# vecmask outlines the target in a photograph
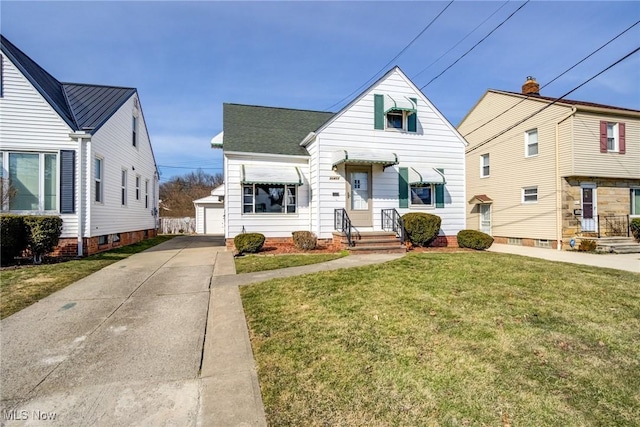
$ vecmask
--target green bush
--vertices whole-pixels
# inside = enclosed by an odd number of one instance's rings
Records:
[[[258,233],[245,233],[237,235],[234,239],[234,243],[235,247],[239,254],[248,253],[255,253],[260,251],[265,241],[265,235]]]
[[[462,248],[469,248],[477,250],[484,250],[490,247],[494,241],[493,237],[487,234],[480,231],[474,230],[461,230],[457,235],[458,246]]]
[[[640,242],[640,218],[635,218],[630,222],[630,227],[632,234],[636,241]]]
[[[420,212],[416,212],[414,213],[408,213],[402,216],[408,240],[410,241],[412,245],[426,247],[436,238],[439,232],[441,224],[441,218],[436,215]]]
[[[317,239],[316,235],[312,232],[308,231],[296,231],[292,233],[293,241],[296,247],[303,250],[312,250],[316,248],[317,244]]]
[[[27,248],[27,230],[21,215],[4,214],[0,216],[1,263],[4,265],[11,263],[15,257],[21,254]]]
[[[582,239],[580,243],[578,249],[578,251],[585,252],[593,252],[596,250],[597,244],[594,240],[588,239]]]
[[[55,216],[35,216],[27,215],[23,217],[24,224],[28,231],[27,236],[27,246],[33,256],[34,263],[39,264],[42,260],[42,256],[52,251],[58,245],[60,236],[62,231],[62,218]]]

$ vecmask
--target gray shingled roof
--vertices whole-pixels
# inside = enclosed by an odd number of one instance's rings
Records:
[[[334,113],[304,110],[234,104],[224,103],[223,108],[223,122],[224,138],[223,147],[225,151],[263,153],[291,155],[308,155],[306,149],[298,144],[310,133],[316,130],[332,117]]]
[[[128,88],[70,83],[61,83],[3,36],[0,35],[1,50],[20,70],[30,82],[68,125],[75,131],[90,128],[89,133],[93,134],[118,110],[129,97],[136,93],[136,88]]]

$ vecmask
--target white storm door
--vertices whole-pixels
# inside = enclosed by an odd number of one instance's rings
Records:
[[[479,204],[480,218],[480,231],[487,234],[491,234],[491,204]]]

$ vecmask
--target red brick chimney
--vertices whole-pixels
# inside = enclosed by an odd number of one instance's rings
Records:
[[[540,87],[538,83],[536,81],[534,77],[530,76],[528,76],[526,81],[522,87],[522,94],[527,95],[540,95],[539,92]]]

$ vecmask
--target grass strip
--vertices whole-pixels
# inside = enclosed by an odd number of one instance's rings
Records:
[[[272,255],[246,255],[235,259],[236,273],[247,273],[293,267],[325,262],[340,258],[347,255],[348,251],[342,251],[338,253],[312,254],[294,254]]]

